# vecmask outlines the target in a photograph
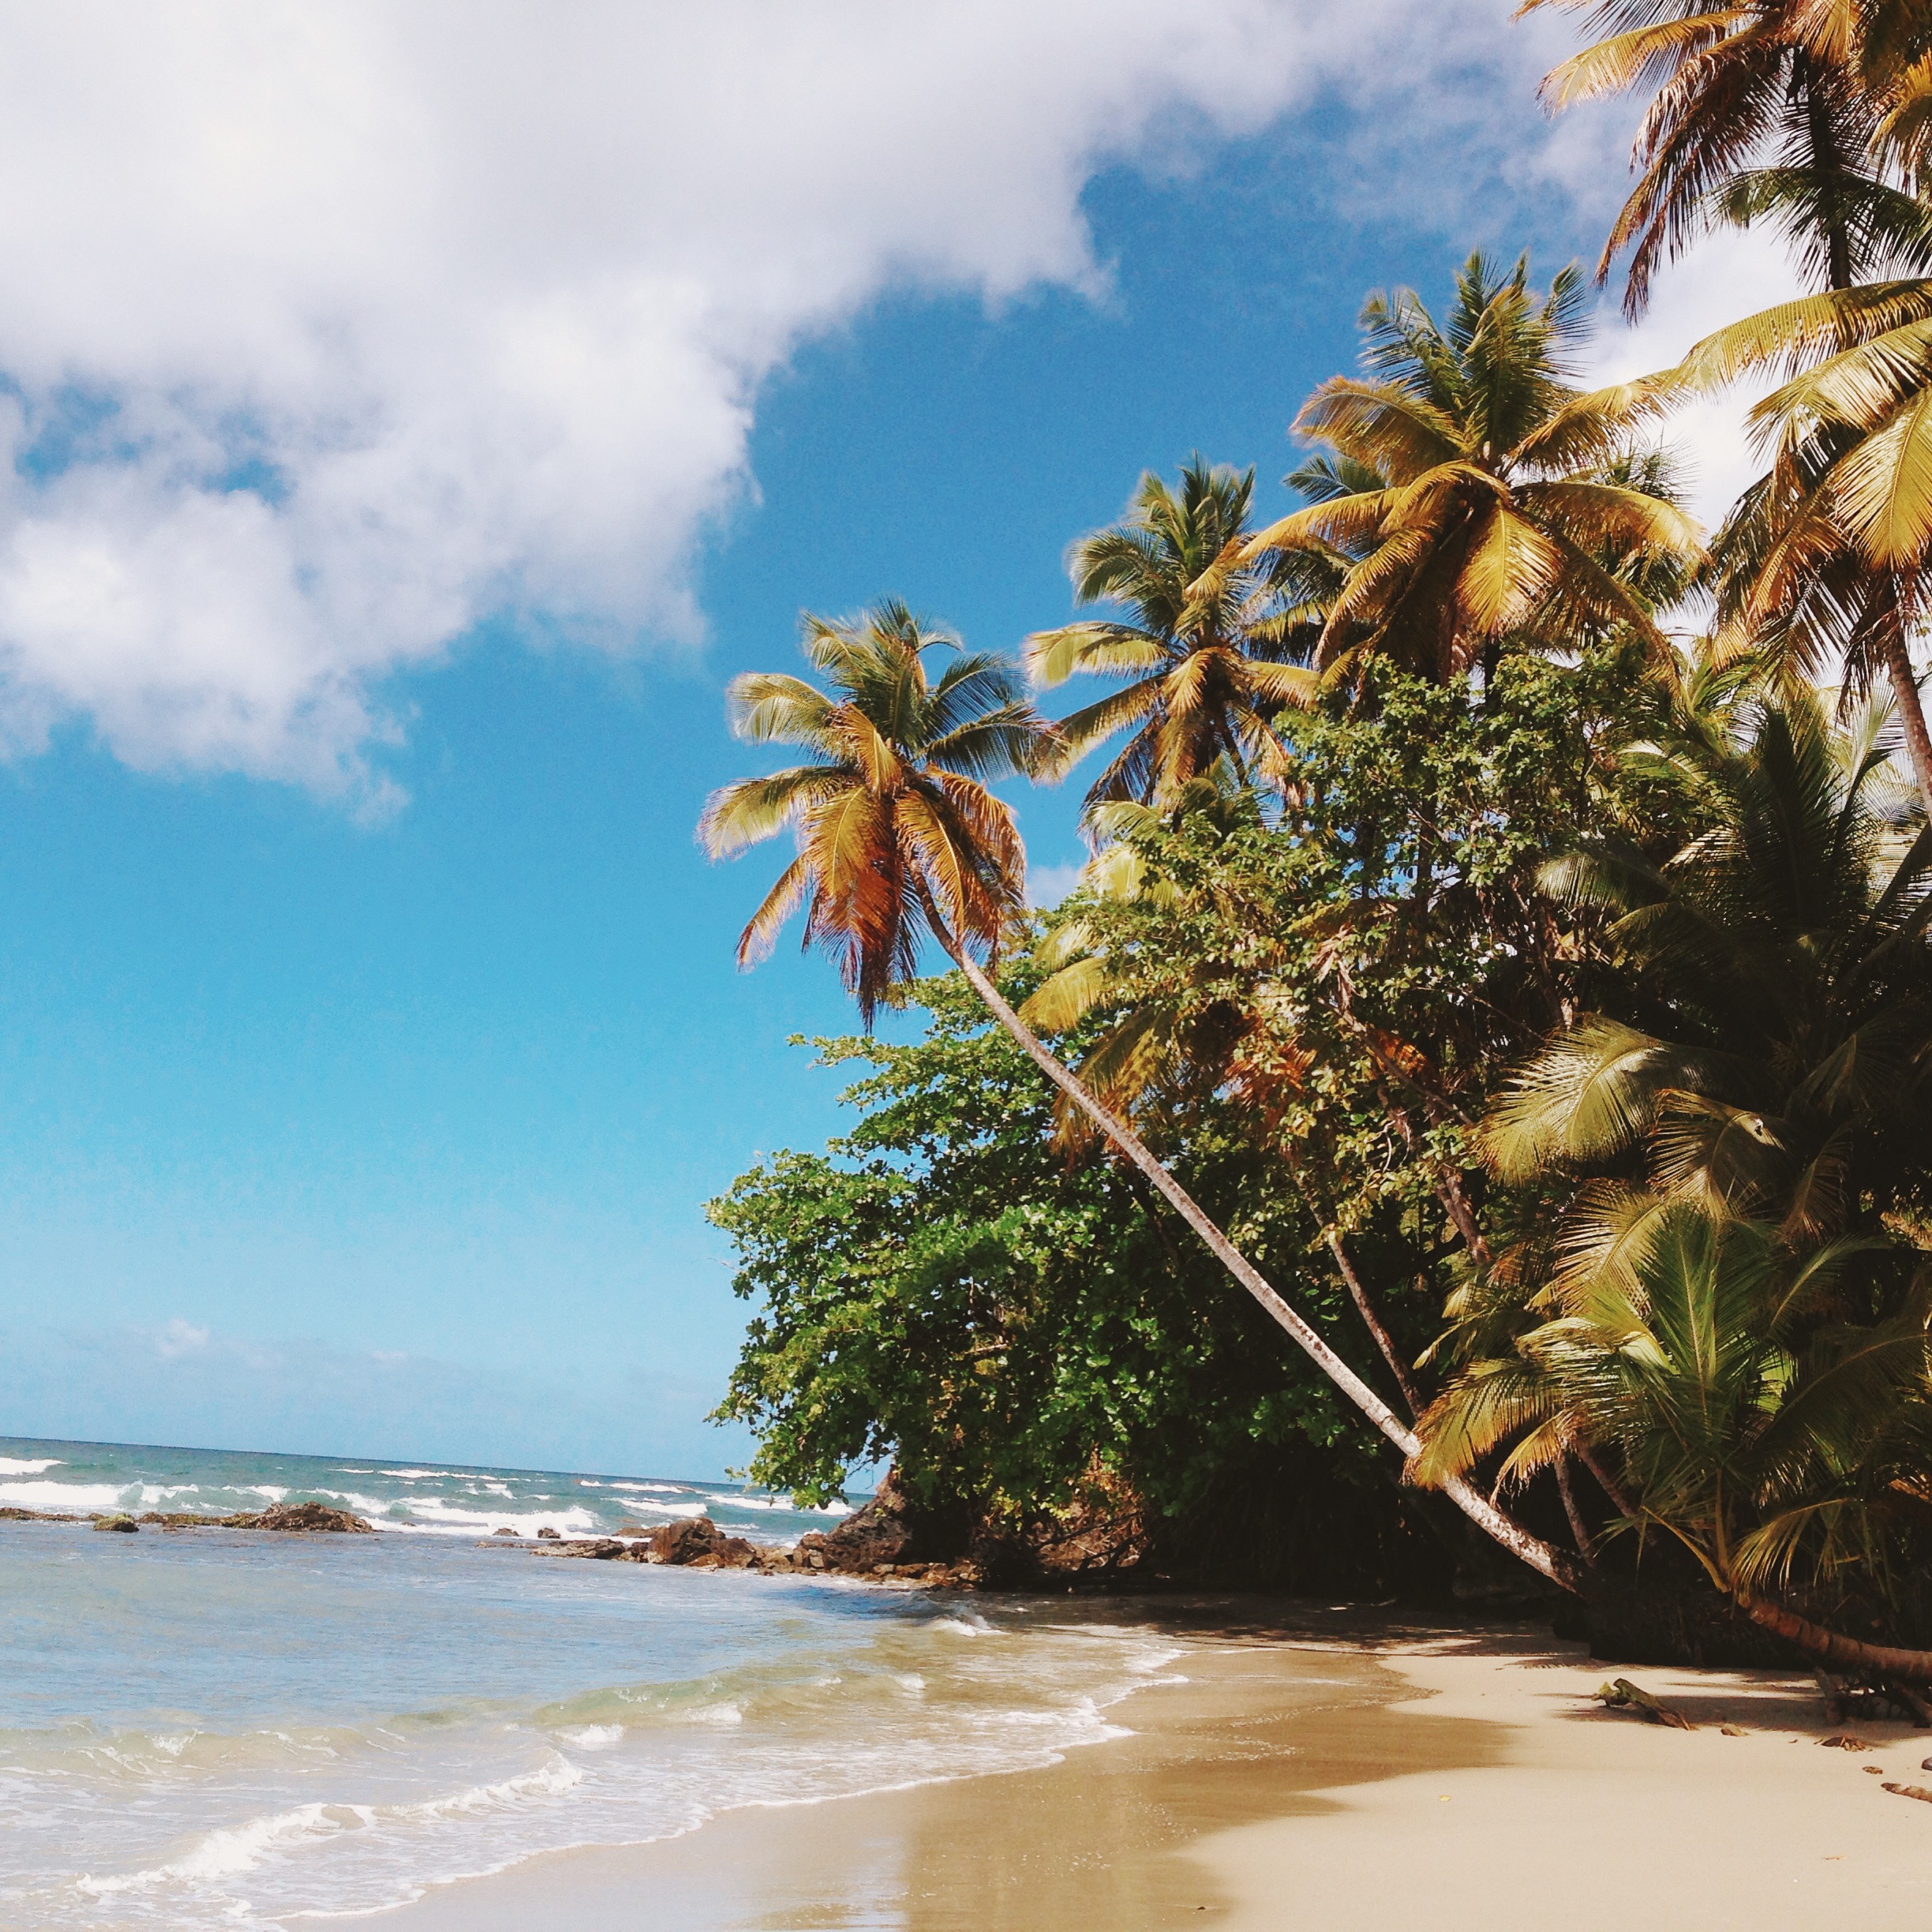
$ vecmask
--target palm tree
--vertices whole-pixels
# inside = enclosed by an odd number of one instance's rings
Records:
[[[886,990],[913,972],[922,936],[936,938],[998,1023],[1055,1086],[1174,1207],[1222,1264],[1405,1458],[1419,1452],[1419,1440],[1245,1259],[1128,1125],[1101,1103],[1041,1043],[1000,993],[976,953],[992,962],[1002,934],[1023,908],[1024,854],[1009,810],[985,788],[987,780],[1054,770],[1065,754],[1063,743],[1027,701],[1008,666],[990,656],[960,654],[935,682],[928,678],[925,655],[956,642],[889,601],[850,620],[804,620],[804,654],[831,690],[784,674],[749,673],[733,680],[727,698],[736,733],[754,743],[796,744],[812,754],[810,762],[722,787],[706,803],[698,834],[713,857],[728,856],[792,828],[798,853],[751,918],[739,942],[741,964],[760,957],[793,911],[806,910],[805,943],[829,952],[869,1025]],[[1451,1477],[1444,1489],[1480,1528],[1550,1579],[1574,1589],[1577,1571],[1568,1556],[1522,1530],[1470,1485]]]
[[[1570,358],[1589,328],[1582,278],[1567,268],[1541,297],[1528,286],[1526,257],[1503,276],[1478,253],[1463,266],[1447,319],[1440,325],[1412,291],[1372,298],[1362,313],[1365,375],[1326,381],[1301,409],[1293,429],[1333,453],[1288,479],[1316,500],[1257,534],[1244,554],[1252,559],[1307,551],[1344,564],[1320,630],[1315,661],[1330,678],[1351,676],[1376,654],[1446,683],[1514,635],[1547,632],[1555,648],[1573,646],[1578,632],[1629,628],[1661,653],[1667,647],[1650,612],[1657,573],[1681,576],[1702,560],[1699,530],[1654,477],[1631,462],[1638,430],[1664,406],[1668,387],[1653,379],[1586,392],[1570,382]]]
[[[1473,1363],[1422,1417],[1425,1448],[1413,1473],[1423,1485],[1470,1471],[1500,1443],[1515,1439],[1499,1480],[1504,1487],[1580,1448],[1619,1454],[1634,1513],[1623,1527],[1659,1530],[1689,1552],[1712,1584],[1756,1621],[1829,1661],[1911,1678],[1932,1679],[1932,1655],[1848,1638],[1776,1601],[1800,1559],[1821,1580],[1848,1563],[1882,1571],[1884,1533],[1906,1509],[1932,1502],[1923,1464],[1900,1472],[1894,1446],[1923,1430],[1928,1403],[1926,1309],[1917,1305],[1876,1322],[1849,1320],[1863,1242],[1845,1240],[1795,1252],[1776,1226],[1663,1185],[1636,1190],[1601,1184],[1585,1191],[1563,1222],[1561,1265],[1537,1297],[1541,1323],[1517,1340],[1513,1355]]]
[[[1727,638],[1739,649],[1768,643],[1806,675],[1842,657],[1848,693],[1856,695],[1881,676],[1889,681],[1920,793],[1932,813],[1932,742],[1910,647],[1932,609],[1932,279],[1837,290],[1783,304],[1727,327],[1695,345],[1671,379],[1687,389],[1718,389],[1754,371],[1778,370],[1789,377],[1751,412],[1755,432],[1775,451],[1773,470],[1747,492],[1718,542]]]
[[[1608,841],[1551,862],[1548,889],[1605,913],[1627,1017],[1588,1015],[1529,1062],[1486,1123],[1487,1155],[1502,1181],[1570,1190],[1557,1228],[1533,1227],[1455,1300],[1445,1349],[1466,1366],[1423,1421],[1418,1480],[1461,1474],[1507,1441],[1506,1481],[1576,1450],[1618,1461],[1627,1520],[1672,1536],[1750,1616],[1822,1654],[1906,1676],[1932,1676],[1932,1656],[1860,1647],[1770,1599],[1799,1560],[1825,1578],[1854,1549],[1867,1555],[1905,1497],[1932,1500],[1926,1461],[1898,1447],[1923,1435],[1932,1383],[1919,1252],[1890,1230],[1915,1211],[1932,1144],[1932,1081],[1924,1044],[1932,1019],[1932,835],[1891,772],[1876,711],[1848,736],[1833,734],[1813,695],[1740,708],[1741,736],[1688,713],[1678,736],[1631,753],[1654,780],[1680,782],[1709,811],[1710,828],[1664,865]]]
[[[1769,219],[1789,237],[1808,281],[1831,289],[1928,264],[1932,241],[1923,211],[1874,161],[1888,109],[1886,80],[1921,51],[1924,26],[1912,0],[1525,0],[1519,13],[1552,6],[1589,14],[1606,37],[1552,71],[1542,93],[1554,111],[1593,97],[1655,88],[1632,154],[1638,181],[1613,227],[1597,271],[1600,285],[1624,248],[1631,249],[1623,307],[1633,320],[1644,311],[1657,268],[1712,227]]]
[[[1133,734],[1088,792],[1089,806],[1121,799],[1152,803],[1170,797],[1225,757],[1245,779],[1276,773],[1282,754],[1271,721],[1281,707],[1305,702],[1314,680],[1293,658],[1305,656],[1314,629],[1310,616],[1324,584],[1320,561],[1307,556],[1253,562],[1242,560],[1254,474],[1208,465],[1198,455],[1183,469],[1178,494],[1151,472],[1144,476],[1120,524],[1085,537],[1071,551],[1071,574],[1080,603],[1118,607],[1126,618],[1088,618],[1028,637],[1024,661],[1037,687],[1055,687],[1079,672],[1129,680],[1125,688],[1060,720],[1058,729],[1076,757],[1124,729]]]

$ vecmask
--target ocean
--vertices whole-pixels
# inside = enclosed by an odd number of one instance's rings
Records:
[[[534,1558],[492,1531],[605,1533],[704,1512],[750,1539],[784,1542],[828,1518],[724,1483],[0,1439],[0,1503],[43,1511],[242,1511],[314,1498],[365,1515],[384,1534],[298,1536],[229,1530],[101,1533],[88,1525],[0,1522],[0,1923],[14,1932],[306,1925],[318,1917],[381,1912],[443,1883],[566,1847],[638,1844],[694,1830],[718,1813],[1023,1768],[1120,1733],[1121,1702],[1166,1670],[1177,1653],[1150,1630],[1079,1620],[1050,1604],[893,1592],[841,1581]]]

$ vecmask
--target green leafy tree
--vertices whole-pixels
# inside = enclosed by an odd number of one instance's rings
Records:
[[[1173,1208],[1220,1263],[1384,1437],[1409,1456],[1419,1447],[1411,1429],[1236,1246],[1129,1125],[1102,1104],[1025,1025],[974,954],[991,953],[1022,902],[1024,856],[1009,811],[979,780],[1047,765],[1059,744],[995,661],[975,657],[930,682],[923,660],[942,637],[923,628],[900,605],[886,605],[844,624],[807,619],[806,653],[833,691],[777,674],[749,674],[734,681],[728,698],[741,736],[803,745],[816,754],[812,763],[721,788],[706,804],[698,834],[715,856],[794,829],[799,853],[744,930],[740,961],[753,958],[794,909],[805,908],[807,939],[832,952],[867,1020],[886,989],[908,977],[922,931],[937,938],[991,1015],[1045,1076]],[[1574,1581],[1567,1557],[1509,1518],[1470,1486],[1452,1478],[1443,1491],[1486,1533],[1555,1581]]]
[[[1131,1169],[1113,1159],[1066,1160],[1050,1144],[1049,1088],[956,975],[914,988],[924,1028],[907,1044],[857,1038],[818,1043],[823,1061],[859,1072],[845,1098],[860,1118],[822,1153],[783,1153],[755,1166],[708,1209],[740,1257],[736,1287],[756,1309],[721,1413],[758,1432],[757,1479],[814,1501],[840,1495],[855,1467],[892,1460],[900,1484],[942,1529],[982,1541],[1036,1535],[1096,1490],[1113,1513],[1140,1517],[1163,1563],[1211,1565],[1213,1526],[1254,1508],[1297,1528],[1290,1548],[1241,1551],[1247,1570],[1309,1587],[1387,1586],[1417,1540],[1395,1466],[1373,1454],[1327,1383],[1270,1342],[1271,1325],[1252,1302],[1219,1292],[1219,1269]],[[1335,1285],[1305,1264],[1305,1230],[1274,1214],[1260,1165],[1237,1132],[1194,1134],[1182,1160],[1189,1188],[1215,1204],[1327,1327],[1338,1314]]]

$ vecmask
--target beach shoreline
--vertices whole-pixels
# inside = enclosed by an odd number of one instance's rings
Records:
[[[1604,1709],[1591,1693],[1617,1670],[1530,1627],[1454,1627],[1336,1614],[1278,1623],[1166,1610],[1180,1656],[1169,1672],[1110,1713],[1131,1734],[1071,1752],[1050,1766],[721,1817],[679,1839],[636,1847],[546,1853],[496,1875],[446,1885],[370,1921],[392,1932],[714,1932],[873,1926],[923,1932],[1029,1932],[1091,1925],[1119,1932],[1218,1925],[1237,1932],[1347,1932],[1406,1923],[1505,1932],[1562,1923],[1569,1932],[1802,1927],[1854,1921],[1866,1932],[1923,1926],[1932,1913],[1932,1806],[1885,1792],[1886,1782],[1920,1783],[1932,1736],[1895,1721],[1834,1724],[1814,1681],[1765,1672],[1643,1669],[1627,1673],[1690,1717],[1688,1733]],[[1849,1731],[1874,1749],[1822,1748],[1821,1739]]]

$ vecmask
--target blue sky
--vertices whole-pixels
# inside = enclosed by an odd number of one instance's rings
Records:
[[[743,432],[688,459],[689,487],[636,479],[601,552],[541,534],[470,577],[436,576],[416,630],[261,692],[253,654],[306,668],[417,593],[408,563],[325,549],[289,578],[328,584],[285,650],[255,605],[174,684],[206,597],[125,565],[145,629],[92,684],[62,683],[59,631],[41,634],[0,556],[1,725],[15,747],[0,792],[0,1432],[706,1475],[743,1455],[743,1440],[706,1426],[745,1316],[700,1205],[762,1151],[836,1131],[835,1082],[784,1039],[849,1024],[830,969],[788,945],[754,975],[733,972],[732,943],[780,855],[707,866],[691,829],[707,789],[750,767],[721,728],[721,686],[736,669],[792,662],[797,616],[897,593],[985,646],[1005,646],[1068,611],[1065,546],[1118,511],[1144,466],[1172,470],[1191,451],[1260,469],[1264,507],[1282,502],[1289,417],[1312,384],[1353,360],[1354,313],[1368,288],[1406,281],[1435,298],[1469,247],[1530,248],[1541,271],[1593,247],[1620,174],[1611,119],[1581,137],[1546,128],[1530,97],[1535,65],[1490,7],[1468,0],[1465,39],[1402,76],[1289,77],[1233,117],[1153,97],[1133,141],[1073,145],[1061,193],[1091,235],[1046,242],[1044,270],[987,259],[935,271],[892,242],[843,294],[798,302],[784,331],[736,355],[710,417]],[[62,359],[59,313],[0,323],[30,429],[90,385],[133,425],[161,409],[167,358],[137,343],[100,349],[85,383]],[[242,498],[271,526],[324,483],[301,440],[277,445],[278,391],[264,374],[248,406],[258,455],[192,500],[155,482],[157,518]],[[1018,799],[1035,866],[1076,859],[1072,794]],[[61,535],[81,512],[39,499],[9,510],[13,542],[36,515]],[[214,548],[206,568],[221,585],[257,569],[253,552]],[[146,459],[103,446],[85,459],[95,482]],[[131,560],[152,554],[146,526],[104,523]],[[213,726],[195,723],[223,676],[242,694]],[[451,519],[494,533],[498,511],[455,500]],[[650,342],[612,380],[652,381]]]

